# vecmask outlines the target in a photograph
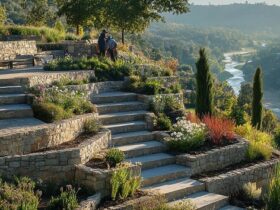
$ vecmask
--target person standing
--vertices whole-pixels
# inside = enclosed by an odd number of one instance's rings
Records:
[[[98,39],[98,45],[100,53],[101,58],[102,57],[105,57],[106,53],[106,35],[108,32],[104,29],[100,35]]]
[[[115,39],[114,40],[112,36],[109,36],[107,41],[109,54],[110,54],[111,60],[115,62],[117,57],[117,43]]]

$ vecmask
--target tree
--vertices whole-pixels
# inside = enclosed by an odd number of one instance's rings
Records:
[[[48,1],[46,0],[36,0],[33,5],[29,12],[28,10],[27,17],[27,24],[35,26],[42,26],[46,24],[48,17],[50,14],[49,8],[48,5]]]
[[[205,49],[200,49],[199,53],[200,57],[196,63],[197,72],[196,75],[197,88],[196,105],[196,114],[201,118],[205,115],[212,115],[214,110],[213,103],[213,79],[211,74],[208,60]]]
[[[239,107],[240,107],[246,111],[247,113],[251,115],[251,110],[253,94],[253,87],[251,83],[244,83],[246,84],[242,84],[241,89],[238,96],[237,102]]]
[[[0,26],[4,25],[6,21],[7,18],[6,11],[5,7],[4,7],[0,5]]]
[[[60,16],[65,15],[66,17],[67,23],[75,27],[76,27],[76,34],[80,37],[81,27],[86,25],[92,20],[93,20],[100,17],[99,16],[102,10],[102,8],[104,9],[105,0],[104,1],[100,0],[58,0],[58,15]]]
[[[126,42],[125,41],[125,32],[134,33],[142,32],[149,26],[151,22],[156,21],[164,20],[162,13],[165,12],[172,12],[178,14],[188,12],[188,0],[125,0],[127,1],[119,0],[104,0],[107,2],[106,9],[103,14],[103,18],[100,25],[104,25],[121,32],[122,39],[122,43]]]
[[[278,124],[278,120],[277,116],[272,112],[274,111],[268,110],[267,109],[264,111],[264,115],[262,123],[262,130],[265,131],[269,133],[274,133],[276,128],[277,128]]]
[[[263,113],[263,106],[262,102],[263,94],[262,73],[262,72],[261,68],[257,68],[256,72],[254,76],[253,88],[253,92],[252,111],[252,125],[258,129],[261,129],[262,127]]]

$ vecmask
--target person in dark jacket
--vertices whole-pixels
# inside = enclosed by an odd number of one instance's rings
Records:
[[[98,39],[98,45],[100,53],[100,56],[105,57],[106,53],[106,37],[107,31],[105,30],[103,30]]]

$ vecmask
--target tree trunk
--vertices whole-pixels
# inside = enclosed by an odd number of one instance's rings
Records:
[[[122,29],[122,44],[125,44],[125,40],[123,39],[125,39],[124,36],[124,29]]]
[[[79,36],[80,36],[80,26],[78,25],[76,25],[76,35]]]

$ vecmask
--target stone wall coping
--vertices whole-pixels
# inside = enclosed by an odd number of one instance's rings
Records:
[[[233,170],[219,175],[211,177],[208,177],[200,179],[200,181],[205,182],[209,182],[211,181],[224,179],[228,177],[232,177],[244,175],[244,173],[245,173],[256,170],[257,169],[265,168],[266,167],[270,167],[280,162],[280,159],[274,159],[263,162],[257,163],[253,165],[246,167],[242,167],[238,169]]]
[[[101,201],[101,193],[98,193],[94,194],[95,195],[89,197],[85,200],[80,203],[79,207],[74,210],[96,210]]]
[[[212,154],[226,150],[230,148],[234,148],[246,145],[248,145],[248,141],[242,138],[239,138],[237,143],[236,143],[222,147],[219,148],[215,148],[205,152],[198,154],[183,154],[177,155],[177,157],[186,159],[187,160],[191,162],[192,161],[196,161],[197,158],[199,158],[207,156],[211,154]]]

